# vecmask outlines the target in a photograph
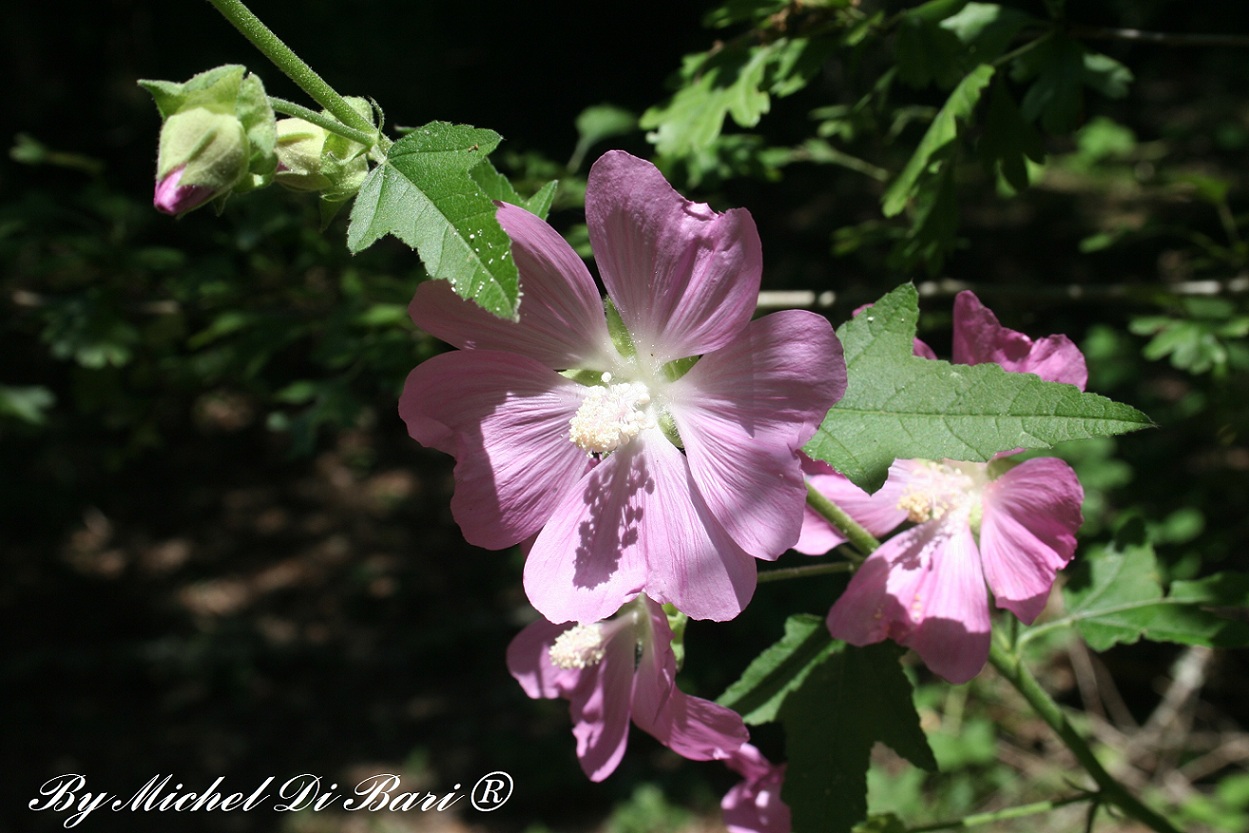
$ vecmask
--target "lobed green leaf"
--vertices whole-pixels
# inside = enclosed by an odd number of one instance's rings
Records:
[[[352,253],[362,250],[389,233],[416,249],[431,277],[450,281],[456,293],[500,317],[515,318],[519,300],[518,274],[510,253],[510,240],[495,219],[495,205],[472,173],[501,140],[494,131],[435,121],[417,129],[391,146],[384,161],[369,172],[352,207],[347,244]],[[497,185],[488,175],[477,175]]]
[[[1249,647],[1249,575],[1227,572],[1198,580],[1174,582],[1165,596],[1153,547],[1144,541],[1108,547],[1094,548],[1083,554],[1063,593],[1065,615],[1029,630],[1027,638],[1061,627],[1075,626],[1092,649],[1102,651],[1118,644],[1130,644],[1142,639],[1212,647]]]
[[[824,654],[796,688],[786,696],[779,712],[784,727],[789,764],[781,796],[791,810],[794,833],[848,833],[867,817],[866,778],[872,747],[879,741],[922,768],[935,772],[937,765],[924,734],[912,698],[912,686],[897,661],[904,649],[888,642],[861,648],[834,643],[835,649]]]
[[[914,357],[913,348],[918,316],[918,295],[913,285],[903,285],[838,329],[847,362],[848,384],[844,397],[831,409],[805,450],[811,456],[828,462],[868,492],[880,488],[894,459],[911,458],[986,461],[1001,451],[1045,447],[1067,440],[1113,435],[1152,426],[1150,419],[1136,409],[1064,384],[1044,381],[1032,374],[1008,373],[995,364],[960,365]]]

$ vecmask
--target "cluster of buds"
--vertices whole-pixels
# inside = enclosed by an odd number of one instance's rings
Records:
[[[276,182],[294,190],[320,192],[330,214],[357,192],[368,170],[367,147],[299,118],[277,120],[260,79],[239,65],[225,65],[199,74],[184,83],[146,80],[138,82],[152,95],[163,120],[159,144],[154,197],[155,208],[170,215],[180,215],[213,201],[222,205],[231,194],[242,193]],[[371,114],[369,104],[361,98],[348,100],[365,117]]]

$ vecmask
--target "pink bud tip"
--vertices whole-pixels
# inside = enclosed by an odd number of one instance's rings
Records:
[[[181,186],[180,181],[185,168],[178,168],[156,184],[153,203],[157,210],[170,215],[180,215],[204,204],[215,196],[215,191],[211,187],[199,185]]]

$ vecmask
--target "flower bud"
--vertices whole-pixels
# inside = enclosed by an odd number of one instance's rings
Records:
[[[180,214],[202,205],[217,196],[229,193],[247,173],[250,146],[243,126],[236,116],[211,112],[204,108],[199,107],[177,113],[166,120],[161,132],[154,203],[157,209],[169,214]]]
[[[277,183],[296,191],[320,192],[323,201],[332,208],[343,203],[355,195],[368,172],[368,147],[300,118],[283,118],[276,124],[278,169],[274,179]],[[368,118],[373,111],[367,101],[357,98],[347,98],[348,104]]]
[[[196,75],[187,82],[145,81],[138,82],[151,93],[164,120],[161,130],[154,199],[155,208],[169,214],[182,214],[208,202],[269,184],[276,170],[275,140],[275,118],[260,80],[238,65],[227,65]]]
[[[275,180],[278,184],[296,191],[321,191],[331,186],[331,181],[322,171],[322,157],[329,132],[318,126],[299,118],[285,118],[277,121],[276,126],[277,143],[276,148],[278,163]]]

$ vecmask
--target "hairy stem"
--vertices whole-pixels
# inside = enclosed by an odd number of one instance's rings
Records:
[[[847,553],[855,562],[860,562],[880,545],[879,541],[841,509],[807,482],[807,503],[818,513],[846,537],[857,553]]]
[[[287,100],[270,96],[269,101],[274,111],[288,116],[299,118],[321,127],[328,131],[344,137],[369,147],[373,145],[377,138],[376,134],[364,132],[347,126],[334,118]]]
[[[992,644],[989,660],[996,670],[1021,694],[1034,710],[1054,731],[1100,788],[1099,794],[1104,801],[1118,807],[1125,813],[1158,833],[1181,833],[1171,822],[1144,804],[1104,768],[1083,736],[1072,726],[1059,706],[1027,669],[1019,656],[1011,654],[996,638]]]
[[[370,137],[367,144],[371,146],[388,142],[370,121],[352,108],[348,102],[305,62],[301,59],[239,0],[208,0],[212,5],[261,52],[312,98],[343,124]]]
[[[850,572],[856,567],[853,563],[845,562],[831,562],[798,567],[762,570],[758,573],[757,582],[762,583],[807,577],[817,575]]]
[[[995,811],[973,814],[954,821],[908,828],[906,833],[931,833],[935,831],[960,829],[1043,813],[1067,805],[1096,800],[1096,794],[1080,793],[1074,795],[1052,800],[1005,808]]]

